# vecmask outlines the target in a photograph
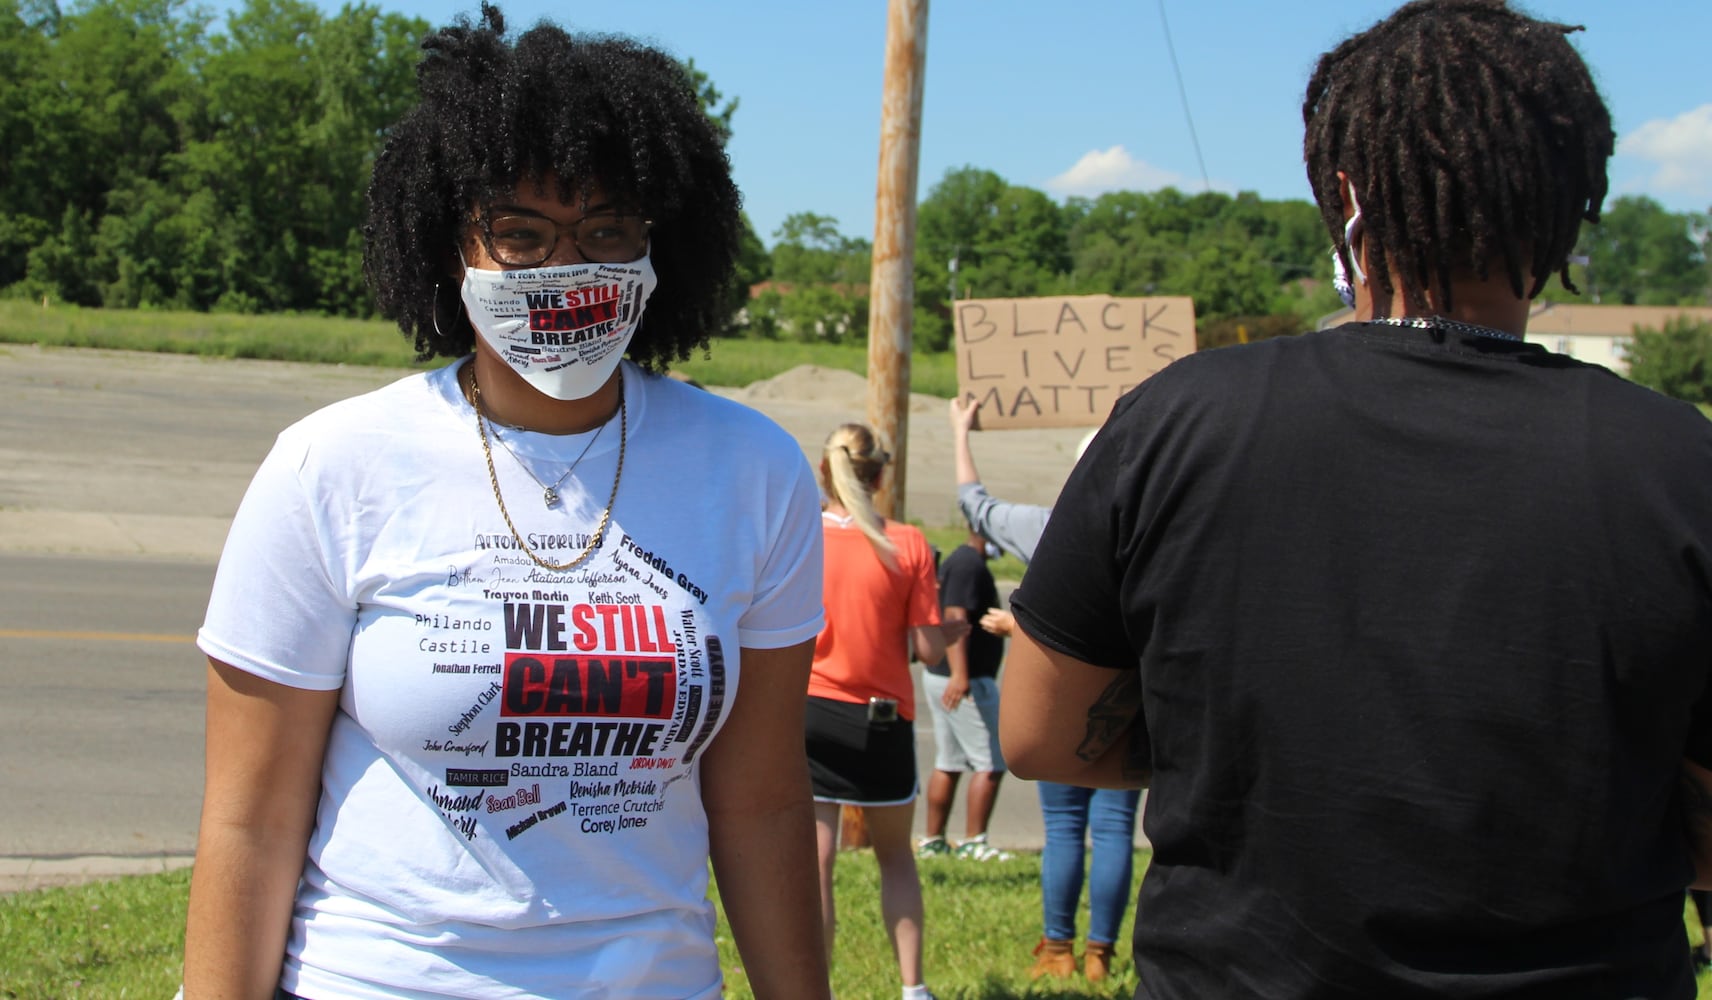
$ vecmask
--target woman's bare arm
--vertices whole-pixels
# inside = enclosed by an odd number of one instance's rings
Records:
[[[813,640],[783,649],[742,649],[737,699],[729,718],[701,762],[702,799],[708,816],[711,857],[721,901],[757,1000],[831,997],[819,905],[815,830],[804,738],[804,709],[814,644]]]
[[[949,618],[940,624],[915,626],[910,629],[910,640],[912,652],[918,661],[925,664],[936,664],[944,657],[948,646],[967,635],[972,627],[966,618]]]
[[[211,658],[208,676],[205,789],[189,902],[185,950],[185,998],[251,998],[269,1000],[275,995],[295,896],[315,818],[326,743],[340,692],[303,690],[271,682]]]

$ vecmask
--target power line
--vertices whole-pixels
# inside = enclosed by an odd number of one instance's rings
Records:
[[[1194,124],[1182,75],[1175,51],[1163,0],[1158,0],[1158,7],[1164,31],[1164,37],[1186,119],[1192,144],[1203,179],[1204,190],[1210,191],[1210,181]]]

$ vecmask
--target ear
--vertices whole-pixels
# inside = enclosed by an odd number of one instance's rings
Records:
[[[466,237],[461,231],[455,238],[453,245],[443,256],[442,265],[444,273],[456,283],[461,284],[463,280],[469,256],[473,248],[465,245]]]
[[[1338,170],[1337,175],[1339,182],[1339,194],[1342,218],[1347,222],[1359,209],[1358,199],[1354,191],[1352,182],[1346,172]]]

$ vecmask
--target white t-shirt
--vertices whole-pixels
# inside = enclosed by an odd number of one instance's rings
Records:
[[[814,638],[822,624],[819,494],[798,444],[752,409],[624,364],[627,431],[617,501],[601,548],[570,572],[543,570],[519,547],[496,505],[472,410],[460,393],[452,365],[325,408],[283,432],[253,480],[231,529],[198,645],[210,656],[282,685],[341,692],[281,985],[309,997],[716,997],[722,985],[706,891],[708,843],[697,762],[731,707],[740,677],[740,647],[779,648]],[[621,438],[617,415],[601,431],[564,437],[501,429],[490,450],[516,531],[549,562],[564,563],[583,550],[612,489]],[[550,509],[520,459],[550,485],[599,433]]]

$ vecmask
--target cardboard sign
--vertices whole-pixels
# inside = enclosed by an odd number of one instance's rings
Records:
[[[1196,350],[1194,307],[1189,297],[1118,298],[1093,295],[1049,298],[963,300],[953,303],[959,391],[980,401],[979,424],[982,429],[1099,426],[1118,398],[1169,363]]]

